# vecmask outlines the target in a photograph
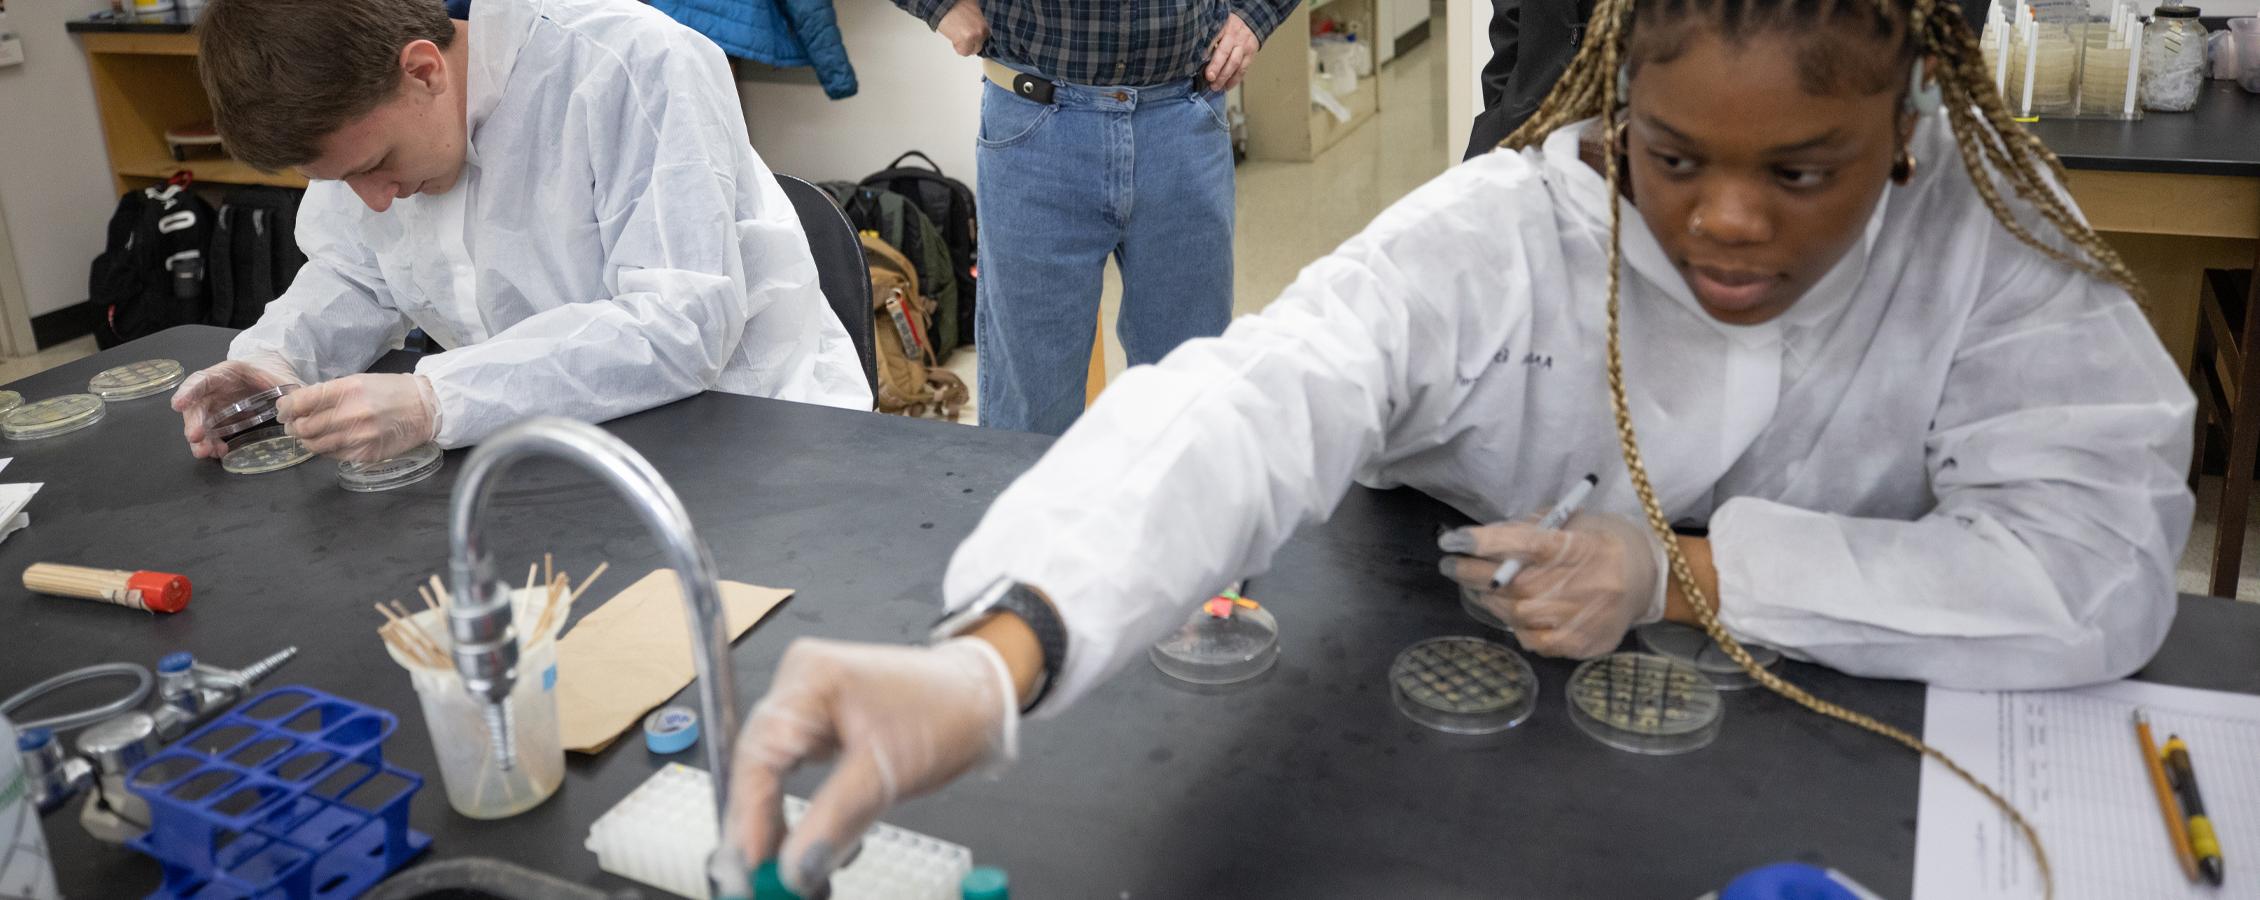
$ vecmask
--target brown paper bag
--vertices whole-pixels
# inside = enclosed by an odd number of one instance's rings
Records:
[[[673,569],[659,569],[626,588],[585,617],[558,641],[556,687],[562,742],[567,750],[588,754],[600,753],[648,713],[693,681],[696,673],[685,607]],[[790,591],[726,581],[720,585],[730,639],[735,640],[790,595]]]

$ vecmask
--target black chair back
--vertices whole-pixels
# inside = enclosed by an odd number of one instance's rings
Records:
[[[857,231],[833,200],[817,186],[794,176],[777,173],[776,178],[793,205],[809,243],[818,272],[820,289],[851,338],[868,385],[877,392],[875,352],[872,342],[874,322],[866,261]]]

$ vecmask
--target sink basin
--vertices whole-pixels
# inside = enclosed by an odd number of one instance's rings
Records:
[[[448,860],[413,866],[398,873],[364,895],[364,900],[641,900],[642,894],[633,890],[609,892],[572,883],[504,861],[484,857]]]

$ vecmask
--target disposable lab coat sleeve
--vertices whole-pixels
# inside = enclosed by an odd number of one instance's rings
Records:
[[[609,298],[583,298],[524,318],[481,342],[423,360],[416,371],[432,380],[442,408],[438,442],[447,448],[475,443],[510,423],[543,413],[601,422],[710,389],[741,343],[749,321],[780,296],[814,295],[815,271],[796,217],[764,165],[739,159],[747,139],[723,58],[710,44],[698,52],[683,47],[644,62],[623,61],[615,73],[576,90],[570,131],[558,139],[591,141],[597,225],[606,236]],[[739,178],[754,178],[758,202],[741,201]],[[478,247],[476,253],[508,252],[503,247]]]
[[[301,215],[295,236],[308,260],[295,275],[287,291],[267,304],[259,320],[231,341],[229,359],[287,365],[301,380],[314,383],[364,371],[387,349],[399,346],[409,327],[407,318],[395,308],[373,258],[354,236],[333,227],[350,216]],[[316,185],[308,194],[309,213],[319,204],[342,200],[359,203],[339,185]]]
[[[1033,585],[1054,600],[1070,636],[1064,665],[1039,715],[1065,708],[1178,624],[1197,604],[1240,577],[1261,572],[1298,525],[1324,519],[1393,434],[1433,434],[1465,394],[1456,370],[1474,346],[1486,362],[1509,330],[1527,327],[1529,300],[1526,248],[1559,244],[1543,200],[1523,206],[1498,202],[1502,189],[1544,193],[1534,171],[1474,173],[1464,166],[1410,195],[1337,251],[1311,265],[1262,315],[1239,318],[1222,338],[1187,342],[1157,365],[1127,371],[1036,465],[1003,493],[954,556],[944,587],[950,607],[962,607],[1002,578]],[[1521,181],[1513,188],[1473,186],[1476,179]]]
[[[1966,689],[2047,689],[2117,679],[2143,666],[2163,641],[2177,602],[2173,574],[2191,522],[2193,500],[2185,485],[2195,401],[2137,308],[2122,291],[2072,272],[2021,248],[1990,253],[1997,261],[1954,353],[1925,451],[1937,506],[1914,522],[1844,517],[1744,497],[1725,503],[1710,523],[1724,622],[1737,634],[1853,674],[1914,679]]]

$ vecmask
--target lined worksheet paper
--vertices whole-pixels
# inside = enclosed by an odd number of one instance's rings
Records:
[[[2051,861],[2060,900],[2143,898],[2260,898],[2260,697],[2127,682],[2059,692],[1970,692],[1930,688],[1922,737],[2009,797],[2038,829]],[[2022,900],[2041,897],[2038,869],[2013,824],[1983,797],[1935,761],[1925,760],[1921,775],[1914,896],[1919,900]],[[2131,716],[2138,706],[2146,710],[2158,746],[2177,733],[2189,745],[2201,794],[2221,839],[2227,877],[2221,889],[2186,881],[2173,850],[2138,747]]]

